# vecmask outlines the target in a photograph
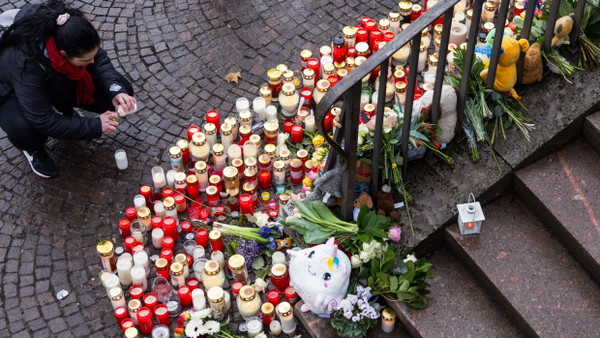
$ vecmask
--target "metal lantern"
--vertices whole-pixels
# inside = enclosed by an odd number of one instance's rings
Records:
[[[481,229],[481,224],[485,219],[480,203],[476,201],[473,193],[469,194],[468,202],[463,204],[457,204],[458,214],[458,223],[461,235],[468,235],[480,233]]]

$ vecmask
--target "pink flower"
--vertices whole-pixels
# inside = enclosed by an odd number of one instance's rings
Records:
[[[177,321],[178,324],[184,324],[185,320],[184,318],[180,316]]]
[[[391,226],[389,230],[389,238],[393,241],[395,242],[399,242],[401,238],[402,229],[398,226]]]
[[[375,128],[375,126],[372,120],[370,121],[367,123],[366,122],[367,128],[371,131],[373,131]]]

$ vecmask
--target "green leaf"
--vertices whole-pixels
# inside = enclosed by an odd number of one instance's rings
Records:
[[[369,276],[367,280],[368,285],[372,288],[374,288],[375,287],[374,282],[374,278],[373,276]]]
[[[424,297],[420,297],[415,300],[416,301],[409,302],[409,306],[410,304],[413,308],[421,310],[426,308],[427,306],[427,299]]]
[[[357,223],[359,226],[360,229],[360,224],[362,224],[362,221],[366,214],[367,214],[370,212],[368,207],[366,205],[362,205],[360,209],[359,214],[357,218]]]
[[[389,248],[384,254],[383,258],[381,262],[381,271],[387,273],[393,266],[394,265],[395,253],[393,248]]]
[[[398,289],[399,285],[397,276],[391,276],[389,279],[390,287],[390,291],[395,292],[393,291],[398,291]]]
[[[321,244],[327,241],[329,238],[333,236],[334,232],[333,230],[328,230],[319,228],[315,228],[307,232],[304,238],[305,242],[309,244]]]
[[[380,262],[379,259],[372,259],[371,262],[371,275],[376,276],[379,271],[380,266]]]
[[[389,288],[390,284],[389,277],[389,275],[383,272],[379,272],[378,274],[377,272],[378,285],[382,286],[380,287],[383,288]]]
[[[251,265],[253,269],[258,270],[264,267],[265,265],[264,259],[260,256],[253,261]]]
[[[361,242],[366,243],[370,243],[372,241],[373,237],[366,233],[359,233],[357,236],[357,237]]]
[[[403,280],[400,284],[399,288],[398,290],[403,292],[407,291],[410,285],[410,282],[407,280]]]

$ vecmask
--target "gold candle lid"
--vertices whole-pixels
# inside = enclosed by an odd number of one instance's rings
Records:
[[[235,117],[230,116],[225,118],[224,123],[226,123],[230,125],[233,129],[236,125],[237,127],[237,121]]]
[[[133,299],[128,302],[128,308],[130,312],[137,312],[141,306],[141,301],[138,299]]]
[[[176,262],[181,263],[182,266],[184,266],[188,264],[188,259],[186,255],[182,253],[178,253],[180,254],[175,255],[174,260]]]
[[[196,184],[198,180],[196,175],[192,174],[191,174],[186,177],[186,181],[188,185],[192,185]]]
[[[207,275],[215,275],[220,272],[220,267],[218,262],[213,260],[210,260],[206,262],[204,266],[204,270]]]
[[[485,9],[489,11],[494,11],[497,5],[495,1],[486,1],[485,4]]]
[[[288,66],[284,64],[278,64],[276,67],[276,68],[279,72],[283,74],[287,69],[288,71]]]
[[[239,131],[240,135],[250,135],[252,131],[250,126],[248,125],[243,125],[239,127]]]
[[[265,153],[269,155],[271,157],[275,155],[276,147],[274,144],[268,144],[264,146],[265,152]]]
[[[339,78],[342,79],[348,75],[348,70],[346,69],[338,69],[336,73]]]
[[[223,175],[224,179],[228,181],[232,181],[238,178],[238,172],[236,168],[232,166],[226,166],[223,171]]]
[[[258,161],[261,165],[265,165],[270,164],[271,160],[271,158],[266,154],[261,154],[258,159]]]
[[[252,117],[252,113],[248,110],[243,110],[245,111],[241,111],[239,114],[240,121],[244,122],[248,122],[251,121]]]
[[[425,27],[422,31],[421,36],[422,34],[422,37],[426,36],[429,32],[429,27]]]
[[[322,79],[324,80],[319,80],[317,83],[317,90],[320,92],[327,92],[330,86],[330,84],[328,80],[326,80]]]
[[[302,60],[307,61],[312,57],[312,51],[307,49],[303,50],[302,50],[300,54]]]
[[[293,81],[294,76],[294,72],[288,69],[282,74],[284,81]]]
[[[124,298],[123,289],[122,291],[121,287],[114,287],[109,290],[109,292],[111,300],[116,300],[114,301],[121,299],[123,296]]]
[[[186,174],[183,172],[177,172],[175,175],[174,179],[177,183],[181,184],[185,183],[186,179]]]
[[[346,67],[346,62],[344,61],[339,62],[335,61],[333,65],[336,70],[343,69]]]
[[[398,79],[401,79],[405,77],[405,72],[402,70],[396,70],[394,73],[394,77]]]
[[[276,263],[278,264],[274,264],[271,270],[272,275],[276,277],[280,277],[284,276],[287,271],[287,268],[285,264],[281,263]]]
[[[239,189],[237,188],[227,189],[227,194],[231,197],[236,197],[239,193]]]
[[[180,147],[178,146],[171,146],[169,150],[170,157],[174,159],[178,158],[182,156],[182,152]]]
[[[247,182],[243,184],[243,190],[245,193],[254,194],[256,188],[256,184],[255,183]]]
[[[106,240],[99,242],[97,245],[97,251],[99,255],[104,256],[108,256],[112,254],[114,246],[113,243],[107,240]]]
[[[410,25],[410,23],[405,23],[401,25],[401,31],[403,31],[407,29]]]
[[[285,163],[283,161],[277,160],[279,161],[275,161],[273,165],[274,171],[279,172],[284,171],[285,169]]]
[[[252,286],[246,285],[241,288],[239,292],[239,295],[243,301],[250,301],[254,299],[256,294],[254,289]]]
[[[175,208],[175,202],[174,198],[169,196],[169,197],[164,198],[163,203],[165,209],[170,210]]]
[[[215,186],[208,186],[206,189],[206,194],[210,196],[215,195],[218,193],[218,188]]]
[[[213,175],[209,177],[209,181],[212,185],[216,185],[220,183],[221,181],[221,177],[217,175]]]
[[[350,39],[355,37],[356,35],[356,28],[352,26],[345,26],[342,32],[346,38]]]
[[[389,19],[383,18],[379,20],[379,29],[384,30],[385,30],[389,29],[390,25]]]
[[[206,142],[206,137],[204,133],[201,132],[197,132],[192,135],[192,143],[197,146],[201,146],[205,144]]]
[[[243,160],[240,158],[236,158],[231,161],[232,167],[233,165],[236,169],[243,166]]]
[[[370,113],[371,113],[375,111],[375,105],[373,104],[366,104],[363,109],[364,109],[365,112]]]
[[[277,305],[277,310],[280,315],[284,317],[291,315],[291,305],[287,302],[282,302]]]
[[[400,1],[398,5],[400,10],[400,12],[403,16],[410,15],[412,11],[412,3],[409,1]]]
[[[207,166],[206,162],[202,161],[197,161],[194,166],[196,173],[203,173],[207,171]]]
[[[355,62],[356,66],[360,66],[361,64],[367,60],[367,58],[363,56],[359,56],[355,58]]]
[[[265,122],[264,127],[265,131],[269,133],[275,133],[278,131],[279,127],[278,122],[275,120],[270,120]],[[265,147],[266,149],[266,146]]]
[[[310,159],[308,160],[304,163],[304,165],[306,169],[306,170],[310,171],[312,169],[313,165],[312,159],[311,161]]]
[[[259,135],[255,134],[254,134],[250,136],[249,141],[254,144],[258,147],[260,147],[261,143],[261,137]]]
[[[247,167],[244,171],[244,175],[246,179],[246,180],[256,175],[257,173],[255,169],[253,168],[249,168]],[[245,188],[244,190],[246,190]]]
[[[209,239],[213,241],[215,241],[219,240],[222,236],[220,231],[215,229],[213,229],[209,234]]]
[[[220,156],[224,154],[224,146],[222,145],[223,144],[217,143],[213,145],[213,155],[218,156]]]
[[[314,70],[310,68],[305,68],[303,72],[303,78],[307,80],[311,80],[313,79],[315,75]]]
[[[247,170],[248,169],[253,168],[253,167],[256,168],[257,163],[256,159],[252,157],[249,157],[244,160],[244,164]]]
[[[216,128],[215,124],[211,123],[206,123],[204,126],[205,133],[208,135],[211,135],[215,133],[216,132]]]
[[[468,9],[466,12],[466,18],[469,20],[473,19],[472,18],[473,13],[473,9]]]
[[[332,50],[330,46],[324,46],[320,47],[319,51],[321,55],[331,55],[332,51]]]
[[[434,84],[432,83],[424,83],[423,86],[423,91],[426,92],[430,90],[433,90],[434,88]]]
[[[267,71],[267,73],[268,79],[272,81],[278,81],[281,79],[282,75],[282,73],[277,69],[274,68]]]
[[[285,161],[289,159],[291,155],[290,151],[289,150],[284,148],[285,149],[281,149],[279,155],[282,161]]]
[[[412,12],[417,13],[422,11],[422,6],[418,4],[413,4],[412,7]]]
[[[334,64],[330,63],[326,63],[328,64],[323,65],[323,71],[325,74],[332,75],[335,70],[335,68]]]
[[[435,54],[430,55],[428,59],[429,64],[435,66],[437,65],[438,61],[438,57],[437,53],[433,53]]]
[[[355,58],[353,57],[347,57],[345,61],[347,66],[347,67],[354,68],[355,64]]]
[[[295,86],[291,83],[285,83],[282,87],[281,91],[284,95],[288,96],[292,96],[295,92]]]
[[[189,148],[189,144],[188,140],[182,139],[181,139],[177,141],[176,145],[183,151],[188,150]]]
[[[139,337],[139,331],[134,327],[128,327],[124,333],[126,338],[135,338]]]
[[[382,312],[382,319],[386,321],[391,321],[395,319],[396,315],[393,309],[389,308],[385,308]]]
[[[210,303],[218,303],[224,300],[224,291],[221,287],[215,286],[216,287],[211,287],[207,292],[207,297]],[[218,268],[218,263],[217,266]]]
[[[362,55],[361,56],[367,53],[368,53],[369,45],[365,42],[360,42],[356,44],[355,49],[358,55]]]
[[[395,88],[396,92],[400,92],[401,93],[405,92],[407,85],[404,81],[400,81],[395,83]]]
[[[298,149],[296,156],[299,158],[307,158],[309,154],[308,155],[308,151],[304,149],[300,149],[299,151]]]
[[[227,123],[223,123],[220,130],[221,134],[227,136],[231,134],[232,132],[232,127],[231,125]]]
[[[441,24],[436,24],[434,27],[434,33],[437,34],[441,34],[443,30],[443,25]]]
[[[288,193],[284,193],[279,195],[279,199],[280,203],[285,205],[286,204],[291,200],[291,195]]]
[[[245,259],[242,255],[236,254],[237,255],[232,255],[229,259],[228,263],[231,270],[238,270],[242,269],[245,265]]]
[[[274,311],[274,307],[272,303],[268,302],[261,304],[261,312],[266,315],[268,316],[272,314]]]
[[[162,258],[157,259],[155,263],[156,268],[160,270],[166,269],[167,268],[168,262],[166,259],[161,257]]]
[[[524,5],[524,4],[520,2],[516,2],[514,6],[515,9],[519,11],[523,11],[525,10]]]
[[[454,43],[449,43],[448,46],[448,50],[451,51],[456,49],[459,47]]]
[[[150,217],[150,209],[147,207],[141,207],[137,212],[137,214],[138,218],[142,219],[146,219]]]
[[[259,91],[261,96],[261,97],[266,98],[270,98],[271,96],[272,91],[270,87],[266,86],[265,87],[261,87]]]
[[[290,167],[296,169],[301,168],[302,166],[302,161],[298,159],[292,159],[290,162]]]
[[[393,12],[389,12],[388,17],[391,22],[394,22],[399,21],[400,14],[399,12],[391,11]]]
[[[483,31],[487,33],[488,33],[493,29],[495,28],[495,24],[492,22],[485,22],[483,26]]]
[[[179,262],[173,262],[170,267],[170,271],[171,275],[178,276],[182,274],[183,274],[183,265]]]

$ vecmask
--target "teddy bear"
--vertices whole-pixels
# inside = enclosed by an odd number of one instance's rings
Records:
[[[339,204],[342,196],[342,183],[344,178],[344,174],[347,168],[345,164],[344,165],[340,164],[341,160],[338,160],[334,168],[325,172],[320,176],[314,180],[313,184],[314,188],[313,191],[307,194],[307,201],[323,200],[326,196],[328,198],[323,202],[329,206],[333,206]]]
[[[543,64],[541,52],[541,47],[539,43],[533,43],[525,55],[525,57],[523,69],[523,73],[521,81],[522,84],[530,84],[536,82],[541,81],[543,77]]]
[[[517,81],[517,69],[516,64],[520,56],[520,52],[526,52],[529,48],[529,42],[525,39],[518,40],[511,38],[503,38],[501,45],[501,54],[498,60],[497,69],[493,86],[493,89],[499,92],[509,92],[514,99],[521,100],[521,98],[513,88]],[[486,81],[488,73],[489,61],[485,65],[485,69],[480,74],[481,78]]]
[[[457,97],[456,90],[451,85],[442,85],[442,92],[440,102],[440,107],[437,124],[442,132],[440,135],[436,135],[436,141],[439,143],[449,143],[455,135],[458,117],[457,114]],[[426,92],[420,99],[422,104],[425,108],[423,111],[423,121],[428,122],[430,114],[434,91],[431,90]]]
[[[556,20],[554,28],[554,37],[552,38],[551,45],[553,47],[559,47],[565,44],[569,44],[570,42],[569,34],[570,34],[573,28],[574,22],[574,14],[573,13],[562,17]]]
[[[365,205],[370,209],[374,208],[373,207],[373,203],[372,198],[369,194],[365,192],[361,192],[359,196],[355,199],[353,204],[355,208],[361,209],[360,208],[364,205]]]
[[[356,166],[355,186],[354,193],[354,199],[358,198],[361,193],[365,192],[370,195],[370,187],[372,171],[371,165],[367,163],[357,159]]]
[[[386,184],[383,184],[377,193],[377,208],[378,206],[377,214],[382,216],[388,215],[395,221],[400,220],[400,216],[396,209],[395,204],[402,200],[401,196],[397,189],[392,189],[392,187]]]

